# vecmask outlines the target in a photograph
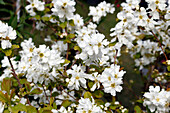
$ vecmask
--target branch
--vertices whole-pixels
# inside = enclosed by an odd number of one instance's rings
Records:
[[[9,62],[12,69],[12,75],[16,78],[20,88],[22,88],[22,86],[19,80],[19,78],[18,78],[16,73],[15,72],[13,65],[9,56],[7,56]]]
[[[158,38],[153,32],[152,30],[151,32],[157,40],[159,42],[159,46],[160,46],[162,50],[166,60],[167,62],[168,59],[162,47],[161,43]]]

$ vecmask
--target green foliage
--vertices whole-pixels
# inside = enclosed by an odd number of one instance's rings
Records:
[[[10,78],[7,78],[3,79],[3,81],[1,85],[1,90],[3,90],[7,92],[9,95],[10,93],[11,86],[12,82],[11,84],[11,79]]]
[[[71,105],[72,103],[72,102],[68,100],[64,100],[61,105],[65,107],[65,108]]]
[[[135,113],[142,113],[142,110],[141,109],[137,104],[134,108]]]
[[[41,94],[42,92],[43,91],[39,89],[41,88],[35,88],[37,89],[33,89],[30,93],[31,95],[36,94]]]
[[[91,93],[87,91],[87,92],[84,93],[84,98],[88,98],[91,99],[92,94]]]

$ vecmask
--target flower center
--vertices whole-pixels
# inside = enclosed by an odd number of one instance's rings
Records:
[[[103,44],[100,43],[98,43],[98,47],[99,47]]]
[[[111,77],[109,75],[108,80],[111,81]]]
[[[42,58],[44,55],[45,54],[41,53],[38,55]]]
[[[78,80],[79,78],[79,76],[76,76],[75,79]]]
[[[159,4],[159,0],[156,0],[155,3],[155,4]]]
[[[111,87],[114,88],[115,88],[115,83],[111,84]]]
[[[118,76],[119,75],[115,74],[115,78],[118,78]]]
[[[140,14],[139,19],[143,19],[143,16],[141,15]]]
[[[33,52],[33,48],[30,48],[29,51],[32,52]]]

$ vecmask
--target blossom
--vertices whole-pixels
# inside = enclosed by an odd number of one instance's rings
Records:
[[[149,92],[146,92],[143,96],[145,97],[143,105],[145,106],[149,106],[147,107],[149,108],[151,112],[157,111],[158,112],[165,113],[170,111],[170,106],[169,108],[170,99],[169,101],[170,96],[170,92],[169,91],[165,91],[163,88],[161,91],[159,86],[156,86],[155,88],[152,86],[149,87]]]
[[[122,83],[123,76],[126,72],[122,70],[120,72],[120,66],[112,64],[110,68],[106,68],[102,73],[100,81],[104,87],[104,91],[107,93],[111,93],[112,96],[115,96],[116,94],[116,92],[120,92],[122,89],[122,87],[120,86]]]
[[[11,45],[11,40],[15,40],[16,38],[16,31],[14,30],[13,29],[10,25],[9,27],[8,24],[6,24],[0,21],[0,28],[1,26],[0,33],[1,45],[2,49],[6,49],[11,48],[12,44]]]
[[[93,97],[91,102],[89,98],[85,98],[85,99],[81,97],[81,100],[80,98],[78,106],[76,112],[76,113],[80,113],[84,112],[89,113],[87,112],[98,113],[104,113],[104,112],[100,107],[96,105],[94,100]]]
[[[25,7],[27,12],[32,16],[35,16],[36,14],[36,12],[34,10],[35,7],[38,11],[43,11],[45,8],[45,2],[42,2],[38,0],[27,0],[30,4]]]
[[[100,20],[102,16],[106,16],[107,13],[113,13],[115,10],[114,6],[113,8],[114,5],[109,4],[111,3],[107,3],[104,1],[100,3],[99,3],[97,7],[91,6],[89,8],[90,11],[88,15],[94,16],[93,17],[93,21],[99,23]]]
[[[93,91],[96,89],[99,89],[100,87],[100,81],[101,77],[100,79],[100,74],[97,73],[99,72],[96,72],[91,75],[93,76],[88,76],[89,79],[93,81],[94,81],[94,83],[90,90]]]
[[[21,43],[21,47],[24,49],[21,51],[20,50],[21,60],[18,64],[18,67],[17,72],[20,73],[24,73],[28,81],[31,82],[37,83],[37,82],[41,83],[45,82],[45,84],[47,84],[51,81],[49,80],[55,81],[55,80],[59,74],[57,70],[58,69],[62,69],[61,64],[62,63],[64,63],[64,61],[62,57],[60,56],[60,52],[56,50],[52,49],[51,51],[46,45],[39,45],[39,46],[37,49],[34,44],[33,44],[31,39],[27,40],[29,41],[25,41]]]
[[[80,66],[74,65],[73,64],[72,69],[67,70],[67,73],[72,75],[71,78],[66,80],[69,84],[68,85],[69,90],[70,89],[74,89],[79,90],[80,85],[85,88],[87,87],[86,84],[86,80],[85,79],[87,75],[84,71],[85,71],[85,67],[83,66],[82,66],[78,65]]]
[[[50,10],[54,13],[52,14],[60,17],[58,18],[64,19],[62,18],[67,18],[69,21],[73,16],[73,12],[75,11],[75,7],[74,7],[76,3],[75,4],[74,0],[53,0],[52,2],[54,5],[54,7]]]

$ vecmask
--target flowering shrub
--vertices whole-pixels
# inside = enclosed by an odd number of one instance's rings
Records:
[[[139,113],[143,112],[170,113],[170,62],[169,58],[170,40],[170,32],[169,28],[170,22],[170,6],[168,1],[164,0],[145,0],[145,2],[138,0],[127,0],[121,3],[121,9],[117,16],[117,24],[110,31],[111,41],[103,34],[96,29],[104,17],[109,13],[113,14],[115,10],[115,5],[104,1],[95,6],[90,6],[88,15],[89,17],[85,19],[75,12],[76,11],[75,4],[80,1],[68,0],[27,0],[23,3],[24,0],[18,3],[20,8],[16,10],[23,13],[16,12],[16,16],[10,19],[9,25],[3,21],[0,21],[0,40],[1,44],[0,48],[1,52],[4,56],[1,61],[2,73],[0,77],[0,112],[9,113],[27,112],[30,113],[87,113],[111,113],[115,112],[122,113],[132,112]],[[123,89],[122,84],[124,84],[123,78],[128,71],[121,66],[121,58],[124,47],[134,60],[136,69],[143,75],[145,75],[146,89],[143,90],[141,97],[137,97],[135,101],[135,107],[130,110],[122,105],[118,100],[117,96]],[[31,34],[34,28],[40,31],[45,32],[49,30],[42,38],[43,44],[37,44],[33,39]],[[29,25],[31,23],[33,26],[27,39],[22,33],[26,28],[20,29],[16,27],[17,25],[21,28],[23,24]],[[26,14],[28,18],[24,20],[19,17]],[[8,4],[2,1],[1,4]],[[25,3],[24,9],[21,8]],[[162,67],[157,65],[161,63]],[[160,68],[165,69],[162,72]],[[144,3],[145,7],[140,4]]]

